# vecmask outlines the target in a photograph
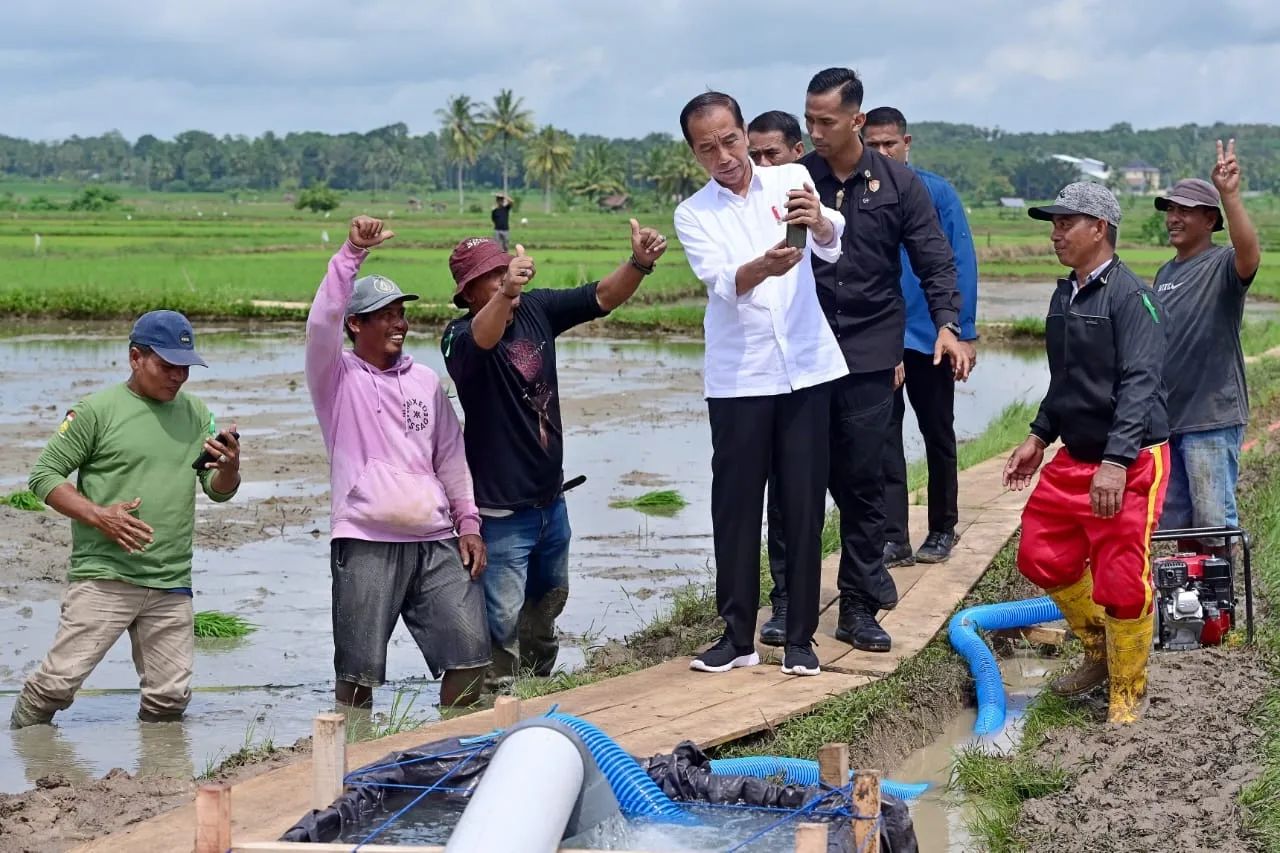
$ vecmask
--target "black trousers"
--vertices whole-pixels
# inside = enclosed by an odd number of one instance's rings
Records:
[[[718,612],[725,622],[725,633],[737,647],[752,647],[759,600],[759,547],[764,492],[772,471],[779,518],[778,525],[788,544],[783,570],[790,601],[786,629],[788,644],[808,644],[817,630],[820,592],[821,530],[824,518],[824,498],[829,466],[830,402],[833,382],[777,396],[708,399],[713,449],[711,495],[717,577],[716,590]]]
[[[833,383],[831,406],[829,487],[840,514],[841,554],[838,585],[842,597],[857,599],[879,609],[889,609],[897,604],[896,585],[883,563],[885,517],[884,508],[884,453],[893,411],[893,371],[851,374]],[[770,485],[768,553],[775,586],[770,598],[774,605],[791,600],[788,579],[782,570],[791,545]]]
[[[928,529],[932,532],[953,532],[958,522],[958,485],[957,444],[954,426],[954,403],[955,383],[949,359],[936,366],[932,362],[932,356],[910,350],[904,350],[905,383],[895,394],[893,414],[884,461],[886,528],[885,542],[909,543],[907,469],[903,440],[903,424],[905,412],[904,390],[916,415],[925,448],[928,473]]]

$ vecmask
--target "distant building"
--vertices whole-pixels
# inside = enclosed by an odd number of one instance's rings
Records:
[[[1094,181],[1105,182],[1110,176],[1110,172],[1104,162],[1091,158],[1083,158],[1060,154],[1053,154],[1053,159],[1073,165],[1076,169],[1080,178]]]
[[[619,211],[625,209],[629,202],[629,196],[624,194],[616,194],[600,199],[599,205],[602,209],[610,211]]]
[[[1025,208],[1025,202],[1023,198],[1019,197],[1001,197],[999,200],[999,204],[1001,208],[1020,209]]]
[[[1141,160],[1135,160],[1122,168],[1123,187],[1133,193],[1144,194],[1158,192],[1161,188],[1161,173],[1159,169]]]

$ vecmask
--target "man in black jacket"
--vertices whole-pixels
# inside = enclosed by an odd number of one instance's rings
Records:
[[[902,359],[906,311],[901,285],[903,248],[920,281],[937,334],[932,363],[948,362],[956,379],[967,378],[973,357],[959,339],[958,313],[960,304],[953,256],[924,183],[911,169],[863,144],[860,133],[867,117],[861,110],[864,85],[852,69],[831,67],[817,73],[809,82],[805,104],[805,121],[815,150],[798,161],[807,167],[823,205],[841,211],[847,223],[838,260],[832,264],[815,257],[812,263],[819,303],[845,357],[850,374],[837,382],[832,398],[830,490],[840,512],[839,622],[834,637],[864,651],[888,652],[892,640],[875,619],[877,612],[897,606],[897,589],[884,564],[884,455],[893,413],[895,367]]]
[[[1004,485],[1019,491],[1029,485],[1049,444],[1060,438],[1064,446],[1045,468],[1023,512],[1018,564],[1021,574],[1047,590],[1086,649],[1082,665],[1050,685],[1059,695],[1080,696],[1110,680],[1108,721],[1119,724],[1135,722],[1141,712],[1152,633],[1152,592],[1149,575],[1151,534],[1158,524],[1168,478],[1168,422],[1163,371],[1167,347],[1167,327],[1153,292],[1114,254],[1121,209],[1111,192],[1099,184],[1078,181],[1065,187],[1051,206],[1030,208],[1032,218],[1053,222],[1052,241],[1057,258],[1072,271],[1058,282],[1046,319],[1046,344],[1051,380],[1028,437],[1013,453],[1004,470]]]

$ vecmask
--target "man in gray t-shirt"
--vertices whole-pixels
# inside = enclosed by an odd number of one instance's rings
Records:
[[[1170,477],[1161,523],[1163,529],[1239,525],[1235,497],[1239,451],[1249,413],[1240,330],[1246,293],[1261,263],[1258,235],[1244,207],[1240,192],[1240,172],[1233,139],[1225,146],[1219,141],[1212,183],[1197,178],[1178,181],[1154,206],[1165,213],[1169,239],[1178,254],[1160,268],[1153,283],[1169,319],[1168,354],[1164,374],[1168,392],[1168,410],[1171,432]],[[1211,235],[1225,227],[1229,228],[1231,246],[1214,245]]]

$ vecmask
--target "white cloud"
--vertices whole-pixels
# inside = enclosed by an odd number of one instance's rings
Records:
[[[1280,112],[1280,90],[1262,83],[1280,74],[1280,6],[1265,0],[1229,0],[1217,6],[1189,0],[1057,0],[1053,2],[912,0],[891,5],[824,4],[790,7],[750,0],[659,0],[642,5],[582,0],[513,4],[489,0],[447,3],[329,0],[225,0],[203,4],[155,4],[132,0],[55,0],[9,8],[1,38],[0,133],[46,139],[118,128],[130,139],[148,131],[165,137],[192,127],[221,133],[364,130],[402,120],[416,133],[436,128],[435,110],[451,94],[464,93],[485,102],[501,87],[513,88],[538,118],[578,133],[638,136],[655,131],[677,133],[676,116],[686,99],[710,86],[737,95],[748,114],[774,108],[801,111],[805,86],[815,70],[835,64],[856,67],[865,78],[868,106],[893,103],[914,120],[949,120],[1016,130],[1104,127],[1122,120],[1139,127],[1215,121],[1270,121]]]

